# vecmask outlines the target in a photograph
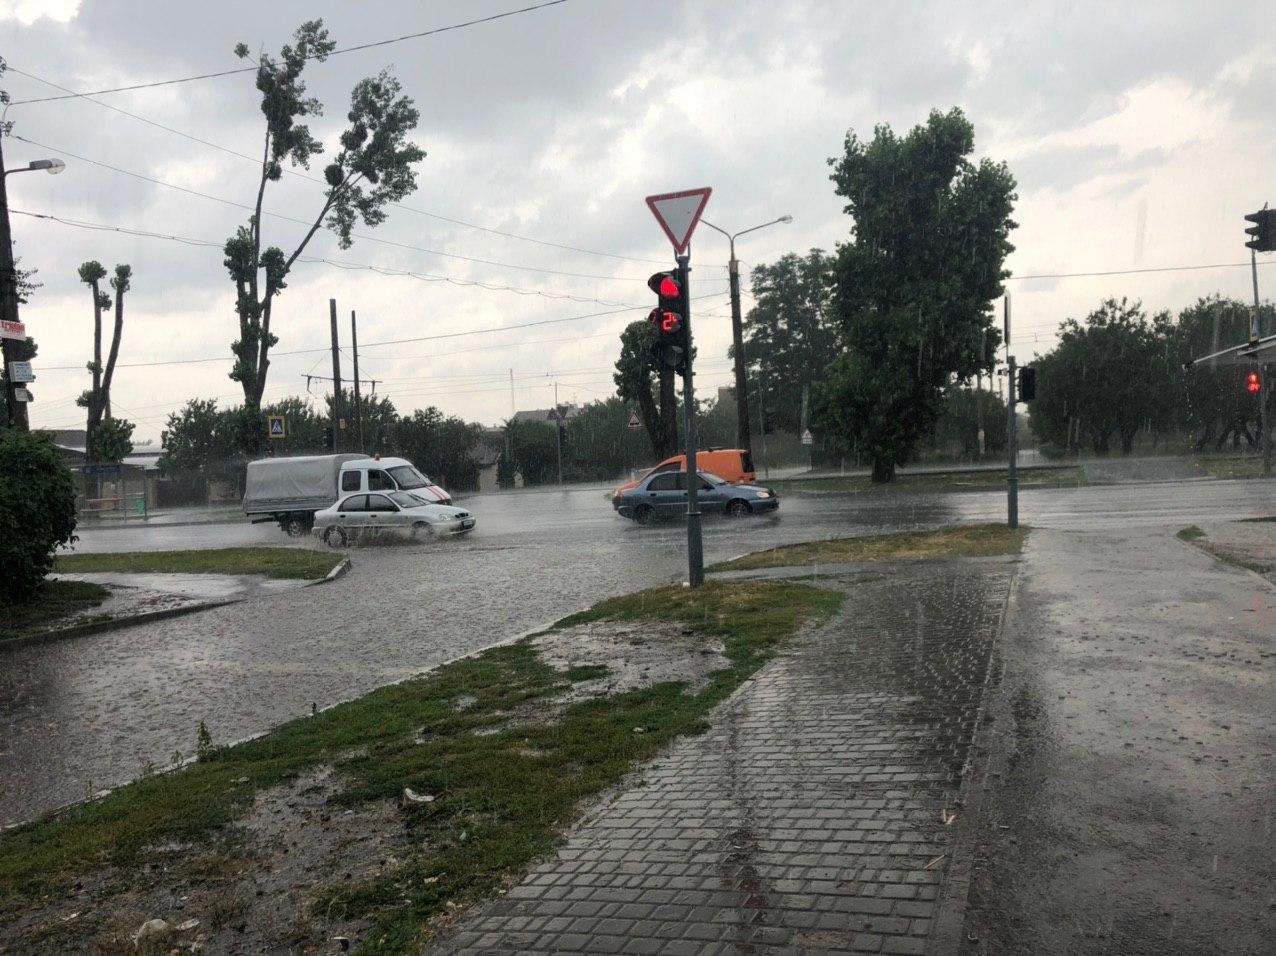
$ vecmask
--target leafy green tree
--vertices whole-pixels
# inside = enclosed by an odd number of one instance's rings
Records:
[[[788,253],[772,265],[760,264],[751,269],[751,285],[756,304],[745,317],[745,354],[751,373],[751,404],[758,404],[761,424],[767,431],[778,429],[797,433],[801,428],[803,392],[815,383],[838,354],[840,333],[832,314],[833,261],[822,250],[813,249],[804,257]]]
[[[324,148],[304,120],[322,114],[322,104],[309,94],[302,76],[308,60],[324,61],[336,46],[320,19],[300,25],[291,45],[284,45],[278,58],[261,53],[255,78],[266,126],[253,215],[224,245],[225,265],[236,288],[236,311],[239,321],[239,338],[231,345],[235,361],[230,377],[242,385],[246,407],[259,410],[269,367],[269,350],[278,340],[271,330],[272,302],[284,290],[290,270],[318,230],[326,223],[343,249],[352,245],[352,231],[358,219],[372,228],[386,219],[385,207],[404,198],[417,187],[413,165],[426,156],[423,150],[406,140],[420,118],[410,98],[401,94],[400,83],[385,71],[357,83],[352,91],[347,126],[339,137],[340,150],[324,170],[325,192],[319,211],[290,254],[275,245],[263,248],[262,219],[266,184],[280,180],[284,161],[305,168]],[[242,59],[250,56],[248,45],[240,43],[234,52]]]
[[[113,418],[106,418],[98,425],[95,435],[96,461],[107,463],[119,463],[134,450],[131,438],[135,428],[134,423],[123,419]]]
[[[981,424],[985,434],[984,455],[994,455],[1006,449],[1007,412],[1005,403],[999,395],[986,388],[980,391],[962,386],[953,386],[948,390],[943,411],[936,423],[930,444],[939,451],[952,452],[965,459],[977,459],[979,455],[978,434]]]
[[[958,108],[945,113],[932,112],[927,122],[899,138],[888,126],[879,125],[868,143],[848,131],[844,155],[830,160],[837,194],[848,200],[844,210],[854,218],[853,239],[838,246],[834,269],[833,309],[846,347],[812,395],[813,424],[837,447],[854,449],[872,460],[874,482],[893,481],[896,466],[908,461],[941,412],[946,388],[954,381],[967,381],[982,367],[984,335],[999,336],[992,321],[992,300],[1002,295],[1003,263],[1010,250],[1015,182],[1005,164],[983,159],[976,165],[968,159],[974,148],[974,128]]]
[[[343,406],[347,427],[340,434],[339,447],[344,452],[361,450],[367,453],[393,454],[396,426],[400,419],[393,402],[387,397],[361,396],[360,406],[362,422],[363,448],[359,448],[359,430],[356,423],[354,398],[352,389],[342,389]],[[335,420],[332,397],[331,393],[325,397],[326,415],[326,424],[332,424]]]
[[[289,396],[274,402],[262,409],[263,430],[271,415],[282,415],[286,420],[286,437],[282,439],[268,439],[275,455],[282,456],[326,453],[328,449],[325,440],[325,430],[329,420],[318,412],[307,399],[297,396]]]
[[[15,259],[16,291],[17,301],[19,305],[28,304],[30,298],[36,290],[43,287],[43,283],[35,279],[39,269],[24,270],[18,267],[21,260]]]
[[[12,603],[31,597],[51,569],[57,548],[74,541],[76,520],[74,479],[48,433],[0,430],[0,604]]]
[[[627,428],[632,407],[619,396],[613,397],[586,405],[578,415],[565,423],[564,478],[568,481],[588,481],[609,480],[624,474],[631,469],[650,463],[651,448],[644,431]]]
[[[102,360],[102,312],[111,309],[112,301],[110,296],[101,290],[100,283],[107,272],[99,262],[90,260],[80,266],[78,272],[81,281],[89,285],[92,295],[94,315],[94,357],[87,367],[92,377],[92,386],[77,399],[78,405],[87,409],[86,441],[86,454],[89,461],[98,461],[100,452],[97,446],[97,433],[101,422],[111,419],[110,392],[122,337],[125,295],[131,287],[131,267],[126,264],[117,265],[109,284],[115,291],[114,325],[107,360],[104,367]]]
[[[454,416],[445,416],[438,408],[430,407],[399,419],[394,429],[393,446],[397,454],[413,462],[418,468],[450,490],[474,490],[478,489],[479,467],[474,453],[482,434],[481,426],[470,424]]]
[[[520,422],[510,419],[504,426],[510,462],[515,470],[521,474],[525,485],[540,485],[554,483],[557,479],[557,460],[558,446],[554,426],[541,422]]]
[[[672,368],[656,361],[650,349],[655,342],[655,331],[648,321],[640,321],[629,324],[621,334],[621,351],[615,367],[614,379],[620,399],[636,407],[651,445],[652,452],[658,461],[676,453],[678,442],[678,404],[675,387],[676,374]]]
[[[1069,318],[1061,325],[1058,346],[1035,363],[1038,370],[1037,399],[1029,405],[1032,429],[1045,444],[1075,452],[1084,439],[1098,455],[1108,454],[1114,438],[1119,440],[1124,455],[1131,453],[1136,435],[1146,427],[1159,428],[1170,421],[1171,382],[1180,376],[1169,371],[1165,339],[1169,326],[1168,314],[1149,318],[1138,302],[1107,299],[1081,322]]]
[[[163,452],[159,460],[161,471],[166,475],[183,478],[226,479],[233,477],[242,466],[247,457],[243,449],[258,436],[265,427],[257,412],[240,407],[218,409],[216,399],[192,399],[178,412],[170,413],[161,438]]]

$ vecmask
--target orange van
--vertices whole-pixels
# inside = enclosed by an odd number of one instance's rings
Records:
[[[752,484],[756,479],[751,453],[742,449],[711,448],[697,451],[697,467],[699,471],[713,474],[732,484]],[[623,484],[614,491],[615,495],[635,487],[652,474],[686,470],[686,454],[679,454],[666,459],[634,480]]]

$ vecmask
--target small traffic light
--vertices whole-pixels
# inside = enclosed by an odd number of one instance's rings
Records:
[[[1036,371],[1034,367],[1026,366],[1018,369],[1017,378],[1017,401],[1026,403],[1034,400],[1036,395]]]
[[[330,449],[334,449],[335,447],[333,443],[333,429],[331,425],[326,425],[323,429],[323,440],[324,446]]]
[[[681,372],[685,370],[685,332],[683,320],[683,289],[676,272],[660,272],[652,275],[648,282],[649,288],[658,296],[658,306],[649,314],[648,319],[656,334],[656,340],[651,349],[656,360]]]
[[[1256,372],[1247,373],[1246,380],[1246,390],[1248,394],[1255,395],[1261,391],[1261,383],[1259,374]]]
[[[1257,252],[1265,252],[1276,251],[1276,209],[1266,209],[1244,216],[1245,220],[1256,224],[1244,231],[1253,238],[1245,245]]]

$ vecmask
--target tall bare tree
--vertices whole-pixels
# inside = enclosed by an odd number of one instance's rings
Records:
[[[131,267],[126,264],[117,265],[109,285],[115,290],[114,309],[114,325],[107,360],[104,367],[102,360],[102,314],[113,306],[111,296],[101,290],[101,281],[108,273],[97,260],[89,260],[80,266],[78,272],[81,281],[89,286],[92,294],[94,317],[94,346],[93,359],[87,367],[92,377],[92,387],[81,395],[77,403],[88,410],[86,430],[86,453],[89,461],[97,461],[95,435],[102,420],[111,418],[110,391],[121,342],[124,316],[124,299],[131,286]]]
[[[263,248],[262,217],[267,184],[280,180],[285,162],[308,169],[310,160],[325,149],[303,120],[322,115],[322,103],[308,94],[302,75],[308,60],[324,61],[335,47],[321,19],[303,23],[277,58],[261,53],[255,78],[266,126],[253,216],[224,244],[225,264],[235,285],[240,338],[231,345],[235,361],[230,377],[242,385],[247,410],[259,409],[268,374],[270,349],[278,340],[271,330],[272,302],[286,286],[287,274],[324,223],[337,235],[340,248],[349,248],[357,219],[372,228],[386,219],[385,207],[405,197],[417,188],[413,165],[426,155],[406,138],[420,120],[411,98],[401,95],[400,83],[385,71],[358,82],[352,90],[347,129],[339,135],[340,149],[324,171],[326,187],[318,212],[300,242],[287,254],[276,245]],[[241,43],[234,50],[241,59],[250,56],[248,46]]]

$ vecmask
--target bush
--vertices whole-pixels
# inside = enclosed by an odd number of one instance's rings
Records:
[[[52,567],[54,554],[59,547],[74,540],[76,521],[74,479],[48,435],[0,429],[0,603],[14,603],[33,594]]]

